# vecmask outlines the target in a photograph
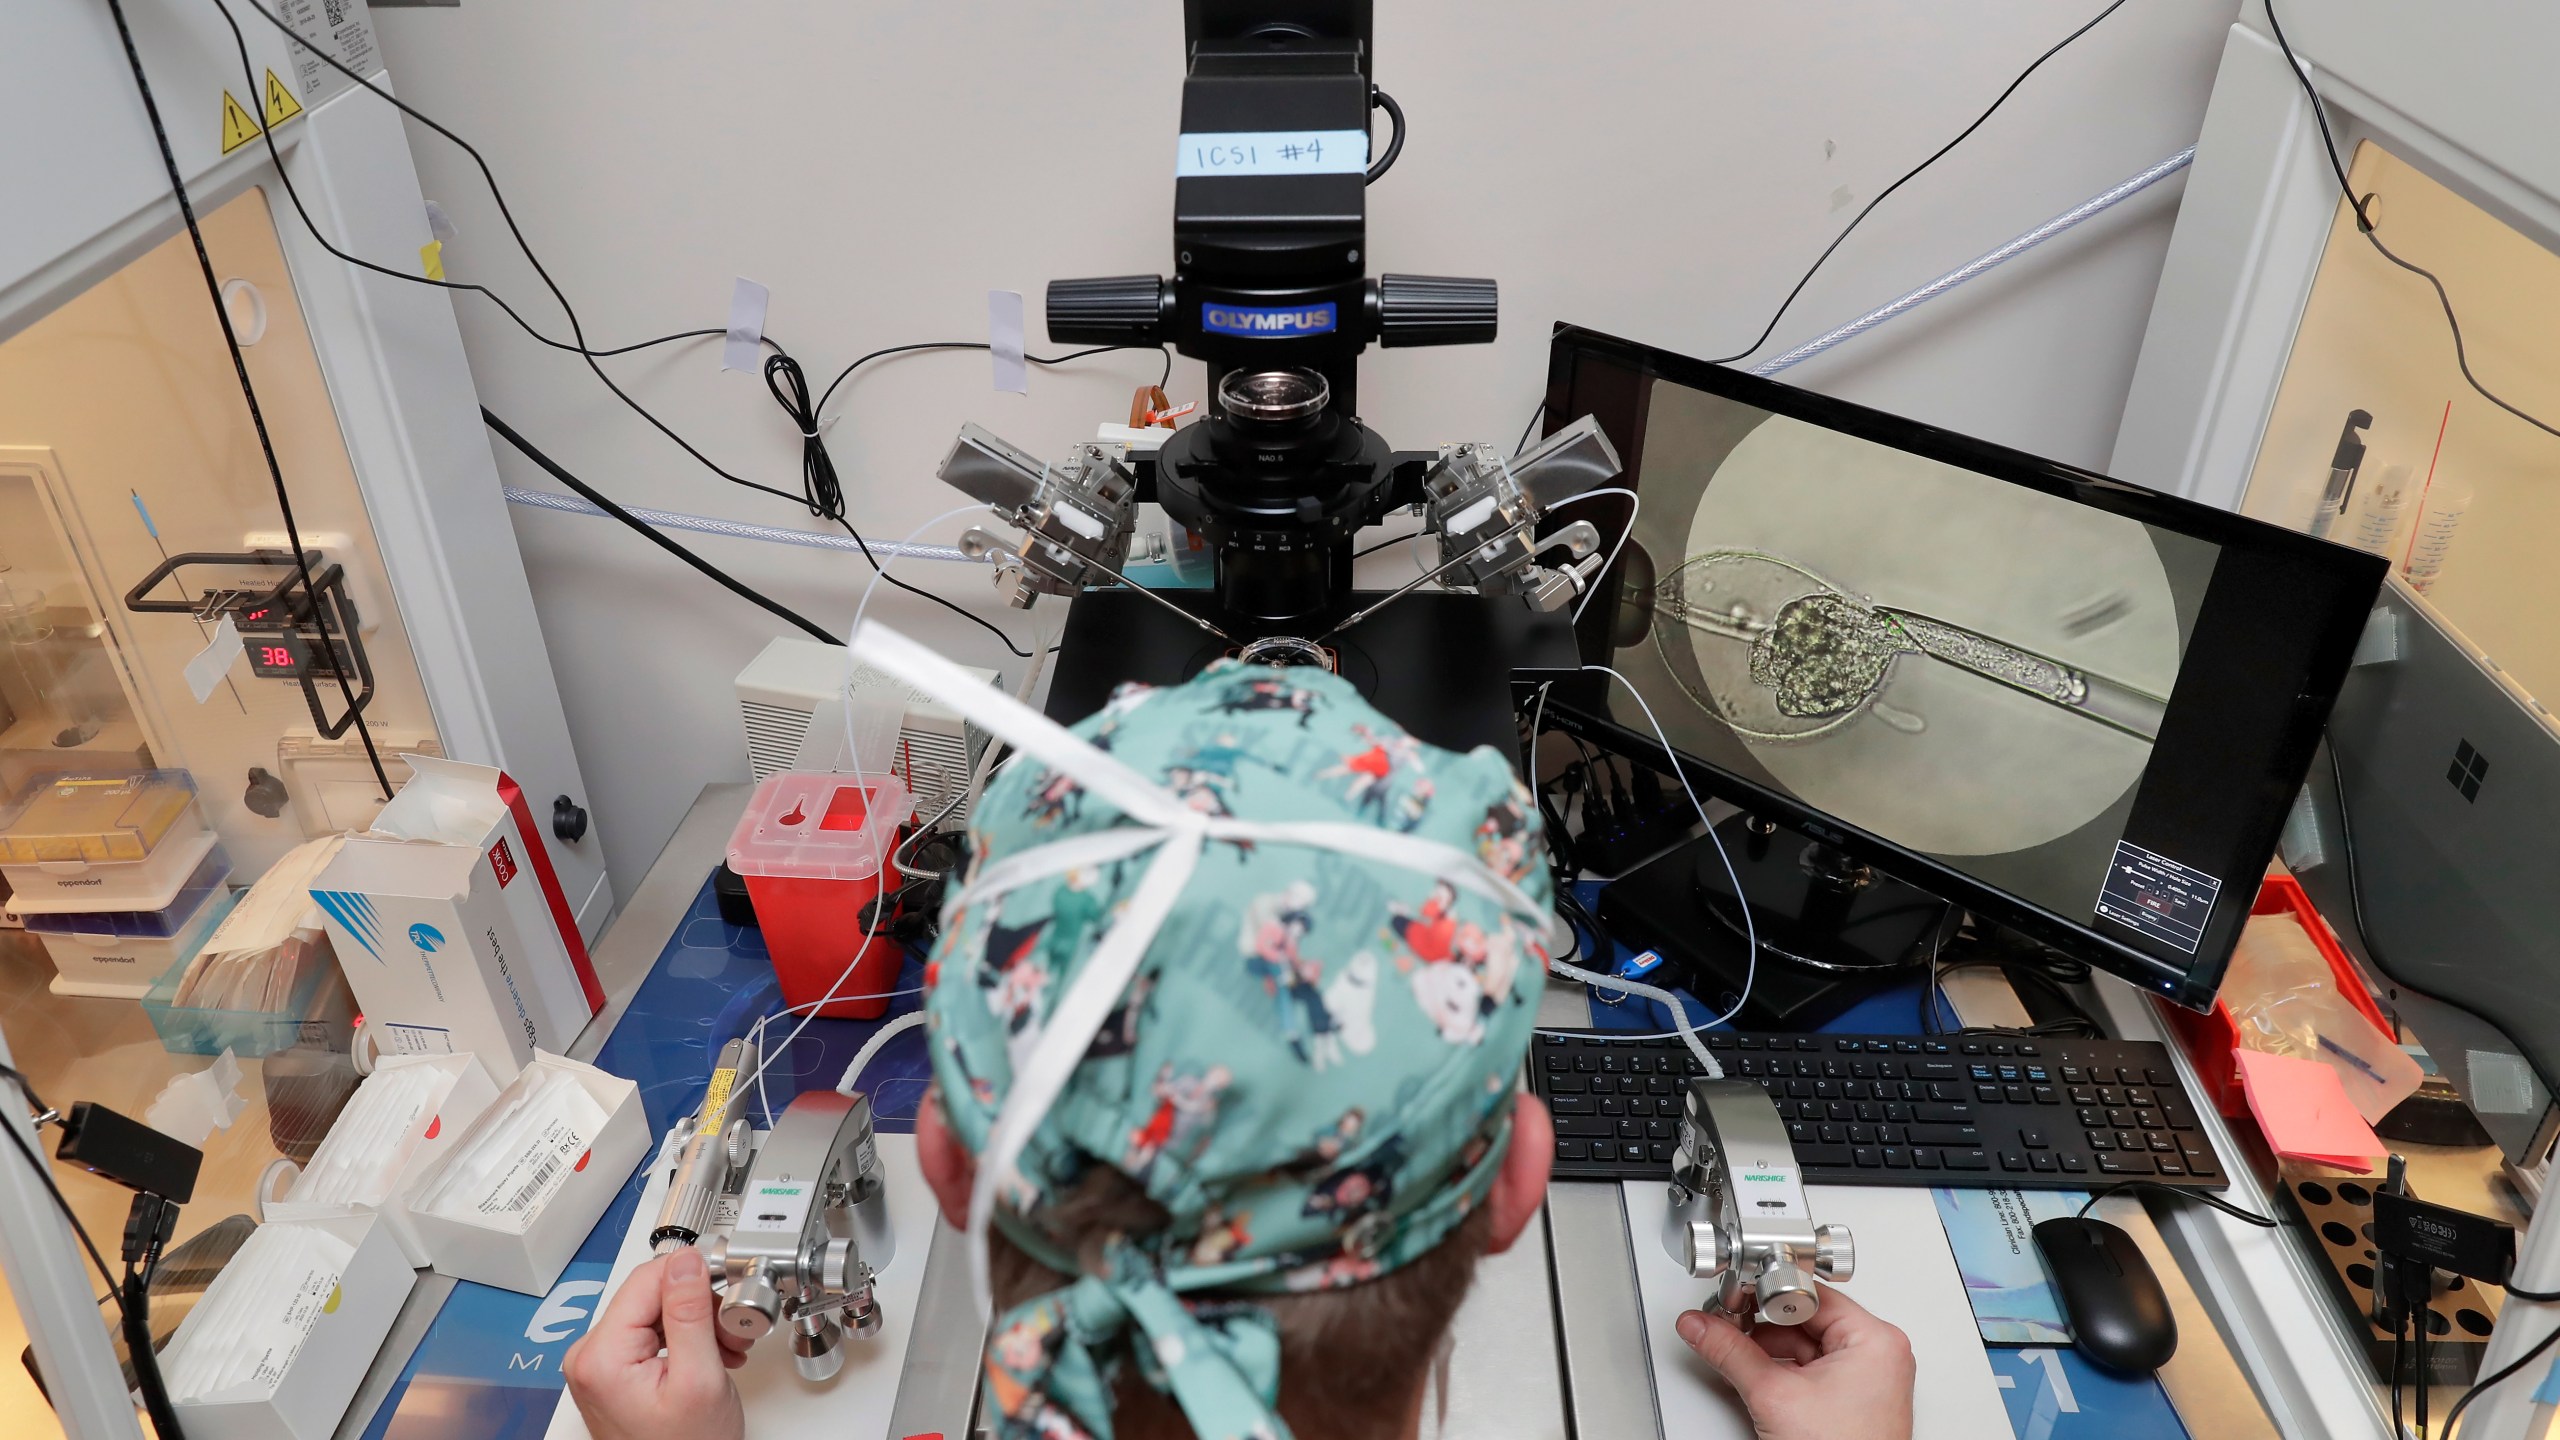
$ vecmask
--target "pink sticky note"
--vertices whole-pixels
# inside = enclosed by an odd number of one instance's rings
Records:
[[[2318,1062],[2242,1049],[2235,1052],[2248,1103],[2270,1147],[2279,1154],[2364,1173],[2387,1151],[2353,1104],[2334,1070]]]

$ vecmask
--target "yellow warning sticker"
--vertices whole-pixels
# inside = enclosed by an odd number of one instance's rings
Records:
[[[226,90],[223,95],[222,120],[222,152],[227,155],[258,137],[262,129],[255,118]]]
[[[431,241],[420,249],[423,275],[429,280],[444,281],[446,274],[442,258],[442,241]]]
[[[721,1113],[726,1104],[737,1074],[735,1067],[724,1067],[714,1071],[699,1111],[705,1117],[716,1117]]]
[[[265,75],[264,99],[265,121],[269,127],[281,124],[303,113],[304,108],[273,70],[269,68]]]

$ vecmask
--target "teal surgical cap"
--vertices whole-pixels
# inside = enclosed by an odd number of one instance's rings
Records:
[[[932,1057],[948,1123],[980,1160],[970,1222],[983,1304],[987,1225],[1073,1282],[996,1317],[986,1360],[986,1415],[1002,1440],[1109,1440],[1112,1384],[1126,1365],[1177,1403],[1203,1440],[1287,1435],[1277,1413],[1280,1344],[1267,1310],[1237,1297],[1357,1286],[1429,1252],[1482,1203],[1503,1160],[1542,977],[1560,938],[1538,810],[1507,759],[1489,747],[1458,755],[1417,741],[1328,672],[1216,663],[1185,685],[1124,690],[1069,734],[876,625],[856,639],[856,657],[916,682],[1023,751],[990,785],[971,817],[967,878],[948,898],[927,978]],[[1044,1223],[1044,1210],[1099,1166],[1121,1171],[1171,1217],[1160,1233],[1109,1237],[1090,1265]]]

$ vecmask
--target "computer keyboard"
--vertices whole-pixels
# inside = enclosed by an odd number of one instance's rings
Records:
[[[2229,1182],[2161,1043],[2070,1038],[1931,1037],[1709,1032],[1702,1037],[1729,1077],[1758,1080],[1776,1102],[1808,1184],[2090,1189],[2127,1178],[2213,1191]],[[1531,1082],[1556,1116],[1558,1179],[1654,1179],[1668,1175],[1687,1080],[1705,1069],[1678,1039],[1612,1039],[1605,1032],[1540,1033],[1531,1055]]]

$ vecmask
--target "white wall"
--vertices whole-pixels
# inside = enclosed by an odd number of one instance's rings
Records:
[[[822,374],[877,345],[983,335],[986,288],[1038,293],[1050,277],[1169,269],[1170,165],[1181,66],[1179,6],[950,1],[465,0],[459,8],[380,11],[387,57],[405,97],[479,144],[598,345],[722,323],[733,275],[773,288],[772,330]],[[1365,416],[1401,447],[1516,436],[1542,388],[1549,325],[1568,319],[1700,355],[1737,347],[1856,206],[1971,120],[2022,65],[2099,9],[2096,0],[1793,0],[1781,5],[1661,0],[1585,5],[1382,3],[1376,75],[1407,109],[1413,132],[1397,169],[1370,194],[1372,268],[1496,276],[1503,284],[1504,340],[1490,348],[1373,353],[1364,370]],[[2193,141],[2235,0],[2151,0],[2125,8],[2047,66],[1974,139],[1884,205],[1807,290],[1776,342],[1801,339],[1937,274]],[[612,867],[632,886],[702,782],[745,773],[729,679],[778,626],[603,522],[518,511],[517,528]],[[2086,465],[2108,456],[2175,209],[2174,182],[1912,318],[1792,373],[1798,383]],[[890,361],[848,387],[833,445],[866,532],[894,537],[957,500],[930,472],[964,418],[1050,453],[1117,411],[1154,362],[1128,355],[1035,375],[1030,397],[992,394],[983,354]],[[569,355],[544,350],[466,296],[461,320],[483,399],[588,480],[629,502],[792,524],[792,507],[723,485],[628,413]],[[606,363],[670,423],[735,471],[796,489],[796,442],[754,374],[722,374],[709,341]],[[465,156],[412,125],[424,186],[460,227],[446,262],[558,327]],[[848,623],[867,572],[821,554],[702,539],[703,551],[829,627]],[[878,613],[978,663],[997,658],[980,633],[884,587]],[[901,572],[997,613],[978,570]],[[511,483],[549,483],[502,449]],[[1184,364],[1175,396],[1196,393],[1198,367]]]

